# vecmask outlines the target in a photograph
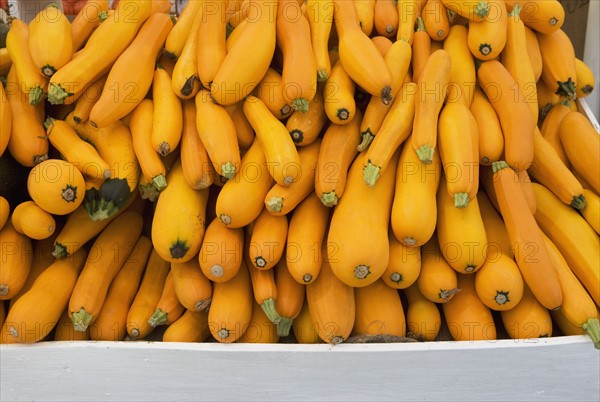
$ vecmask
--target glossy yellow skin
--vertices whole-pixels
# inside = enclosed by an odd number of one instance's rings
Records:
[[[523,292],[524,282],[518,267],[512,258],[504,254],[498,254],[497,257],[489,258],[479,271],[475,275],[475,283],[477,294],[482,302],[489,308],[493,310],[500,311],[509,310],[518,304],[522,298]]]
[[[202,88],[195,97],[196,113],[196,126],[201,140],[206,149],[211,160],[216,173],[229,179],[233,177],[240,164],[240,155],[235,126],[232,119],[223,106],[215,103],[211,100],[209,92]]]
[[[8,141],[7,149],[16,161],[26,167],[32,167],[48,157],[49,142],[46,136],[43,124],[44,120],[44,104],[40,103],[34,106],[30,104],[26,93],[21,91],[21,78],[17,76],[17,69],[14,65],[10,70],[7,77],[7,88],[13,88],[5,92],[10,106],[11,124],[10,137],[2,141]]]
[[[314,54],[317,71],[317,77],[320,82],[326,80],[331,72],[331,62],[329,56],[328,43],[333,22],[333,17],[334,11],[333,0],[308,0],[306,4],[306,14],[310,27],[312,49]]]
[[[586,200],[586,206],[581,212],[582,215],[594,230],[598,234],[600,234],[600,198],[597,194],[592,191],[588,189],[584,188],[583,190],[583,194]]]
[[[421,250],[419,246],[411,247],[405,245],[396,239],[392,232],[390,232],[389,241],[389,247],[390,255],[388,265],[381,279],[390,287],[397,289],[404,289],[416,282],[421,270]]]
[[[170,271],[170,264],[161,258],[154,248],[153,248],[148,259],[142,280],[127,314],[126,322],[127,324],[127,335],[133,339],[143,339],[152,332],[153,327],[149,325],[148,321],[154,312],[162,293],[167,276]]]
[[[73,44],[73,52],[76,52],[81,49],[91,34],[98,26],[100,22],[98,15],[99,13],[108,11],[109,7],[109,0],[91,0],[86,2],[83,7],[70,25]]]
[[[273,268],[282,257],[285,247],[288,231],[288,221],[286,216],[280,216],[272,215],[266,208],[260,214],[254,221],[251,234],[248,253],[250,260],[255,268],[262,270],[267,270]]]
[[[348,176],[348,184],[344,193],[344,197],[340,200],[333,213],[328,234],[328,244],[332,245],[328,251],[331,267],[336,276],[343,282],[349,286],[358,287],[366,286],[374,282],[382,276],[389,262],[389,245],[388,232],[395,181],[395,174],[399,152],[390,161],[389,168],[382,176],[374,187],[367,186],[361,179],[365,154],[359,155],[350,168]],[[356,209],[357,204],[365,207]]]
[[[458,287],[462,290],[454,296],[452,300],[447,303],[443,304],[443,312],[452,338],[457,341],[496,340],[496,329],[490,309],[482,303],[477,294],[475,288],[475,279],[473,275],[468,275],[458,274]]]
[[[406,315],[407,327],[407,331],[422,338],[427,341],[432,341],[436,339],[441,327],[441,315],[436,304],[423,296],[416,283],[403,290],[408,300],[408,307]]]
[[[201,272],[209,279],[214,282],[226,282],[235,276],[239,270],[242,263],[243,256],[244,234],[242,228],[232,228],[225,226],[219,218],[215,218],[207,227],[199,254],[198,259]]]
[[[101,157],[96,149],[89,143],[80,138],[74,129],[68,125],[66,121],[52,119],[46,121],[46,132],[50,142],[61,154],[65,160],[71,163],[83,174],[87,177],[103,180],[110,177],[110,168],[107,162]]]
[[[507,41],[501,56],[501,62],[511,74],[517,83],[525,101],[531,110],[534,121],[538,120],[539,110],[537,104],[537,94],[535,72],[529,58],[525,27],[519,15],[509,15],[507,22]]]
[[[112,281],[101,309],[91,326],[90,331],[90,336],[92,340],[117,341],[123,340],[126,334],[127,316],[130,307],[137,292],[152,249],[152,245],[151,240],[147,237],[142,235],[137,241],[133,249]]]
[[[185,43],[177,60],[173,69],[172,76],[172,88],[174,93],[182,99],[189,99],[195,96],[200,89],[200,82],[198,76],[197,54],[198,52],[198,29],[202,19],[201,12],[198,12],[194,19],[188,35],[186,36]],[[198,6],[202,5],[203,1],[198,1]]]
[[[150,133],[152,132],[154,111],[154,102],[150,99],[145,99],[132,111],[129,125],[133,142],[133,147],[143,175],[147,180],[151,181],[158,177],[166,178],[166,169],[160,156],[152,146]]]
[[[251,319],[245,332],[237,341],[240,343],[276,343],[279,341],[279,337],[277,333],[277,326],[271,322],[258,303],[254,302],[252,306],[252,314]]]
[[[183,121],[183,116],[181,100],[172,90],[172,80],[170,75],[165,69],[157,68],[154,72],[154,77],[152,83],[154,110],[151,138],[151,142],[154,150],[162,156],[166,156],[175,150],[178,146],[182,137]]]
[[[256,88],[256,95],[267,107],[270,111],[277,119],[282,120],[290,116],[293,110],[283,95],[283,90],[284,86],[281,74],[272,68],[269,68],[261,81]]]
[[[317,331],[318,323],[312,319],[309,309],[307,300],[306,299],[302,307],[300,314],[294,319],[293,326],[293,332],[295,337],[299,344],[313,344],[318,343],[320,339]]]
[[[560,309],[568,321],[578,326],[585,324],[591,319],[595,318],[597,314],[597,310],[593,300],[584,287],[571,270],[564,258],[554,243],[546,236],[544,236],[544,241],[554,268],[560,281],[563,294],[563,303]]]
[[[215,283],[213,289],[213,296],[208,316],[208,324],[211,334],[218,342],[225,343],[231,343],[237,341],[247,330],[252,318],[253,306],[255,302],[252,292],[252,286],[248,269],[245,262],[243,262],[237,274],[233,278],[226,282]]]
[[[252,20],[247,23],[236,42],[229,50],[214,78],[211,87],[211,94],[217,103],[224,105],[229,105],[240,101],[252,91],[265,74],[271,62],[276,46],[276,26],[275,9],[276,5],[268,0],[251,0],[248,7],[252,12]],[[245,68],[239,68],[242,64]]]
[[[181,163],[177,162],[171,169],[167,177],[168,186],[159,194],[152,224],[152,238],[154,247],[162,258],[170,262],[185,262],[194,257],[199,252],[204,232],[206,208],[208,197],[208,189],[196,190],[189,187],[183,175]],[[173,205],[177,205],[177,213],[173,214]]]
[[[538,32],[545,33],[551,33],[561,28],[565,19],[565,11],[561,3],[556,0],[530,0],[524,1],[510,0],[506,0],[506,5],[509,10],[513,10],[514,4],[518,3],[522,6],[521,17],[526,26]]]
[[[69,297],[86,258],[85,250],[80,250],[70,258],[63,260],[57,260],[40,275],[29,291],[20,297],[10,310],[0,333],[1,343],[32,343],[41,340],[49,333],[59,320],[68,303]]]
[[[300,175],[298,181],[288,186],[283,186],[277,183],[268,192],[265,197],[265,206],[270,213],[277,216],[285,215],[292,211],[300,202],[313,192],[314,189],[316,166],[322,140],[318,139],[310,145],[301,148],[298,152],[300,159],[300,166],[299,164]]]
[[[126,211],[111,222],[95,241],[93,245],[94,252],[89,256],[73,290],[69,302],[69,309],[75,328],[80,331],[84,331],[89,324],[98,316],[106,298],[110,284],[121,268],[134,247],[142,231],[143,220],[141,215],[132,211]],[[90,322],[82,322],[80,312],[83,308],[85,316],[89,315]]]
[[[140,165],[136,156],[134,148],[131,130],[125,123],[118,121],[104,128],[95,128],[88,122],[82,125],[76,125],[73,119],[73,114],[69,114],[66,119],[67,123],[74,128],[80,137],[94,146],[103,160],[107,163],[110,168],[110,178],[126,179],[131,193],[136,192],[141,173]]]
[[[570,162],[573,170],[580,174],[591,186],[596,193],[600,193],[600,172],[595,168],[600,162],[600,137],[588,119],[582,114],[578,112],[571,112],[564,117],[560,124],[559,133],[561,143]]]
[[[208,312],[204,311],[198,312],[187,310],[183,314],[179,319],[169,326],[163,335],[162,342],[203,342],[210,336],[210,332],[208,328]]]
[[[473,98],[471,104],[470,110],[479,128],[479,138],[478,145],[479,163],[483,165],[489,165],[493,162],[501,159],[504,148],[504,139],[502,129],[497,115],[493,107],[485,95],[479,87],[475,87]]]
[[[299,179],[300,173],[299,169],[300,163],[298,152],[285,126],[272,114],[261,100],[253,96],[248,96],[244,102],[244,112],[250,123],[254,129],[257,137],[260,141],[262,147],[265,154],[266,162],[271,175],[277,183],[286,186],[291,184]]]
[[[550,312],[539,303],[527,286],[525,286],[522,299],[513,309],[501,312],[501,316],[504,327],[510,338],[515,339],[528,339],[552,336],[552,324]]]
[[[390,88],[391,84],[391,75],[383,57],[375,45],[364,32],[358,22],[359,15],[351,3],[338,0],[334,0],[336,14],[335,23],[339,38],[339,58],[342,66],[353,81],[373,96],[383,97],[382,102],[387,103],[391,102]],[[369,27],[363,25],[364,31]]]
[[[19,88],[27,95],[32,89],[41,90],[46,93],[48,85],[48,79],[43,75],[31,56],[29,50],[29,29],[28,24],[23,21],[18,19],[12,20],[9,32],[6,37],[6,48],[16,74],[19,78]]]
[[[576,58],[575,62],[576,72],[577,80],[576,78],[577,86],[577,90],[576,94],[577,98],[584,98],[590,94],[594,90],[595,80],[593,73],[590,68],[586,63],[581,60]]]
[[[168,35],[165,42],[164,51],[169,57],[176,59],[180,56],[187,40],[193,33],[192,28],[197,17],[202,15],[202,9],[205,1],[192,1],[184,7],[179,16],[176,23],[171,30]]]
[[[29,31],[28,46],[31,57],[34,63],[39,69],[42,74],[47,77],[51,77],[54,73],[72,59],[74,51],[71,24],[60,8],[51,5],[46,7],[37,13],[36,17],[29,23]]]
[[[0,300],[7,300],[18,294],[24,285],[30,272],[33,259],[31,239],[15,230],[11,222],[7,222],[0,232],[0,243],[2,247],[0,251],[0,256],[3,262],[0,272]]]
[[[198,260],[194,258],[184,263],[171,263],[171,271],[173,279],[175,291],[178,300],[186,309],[194,312],[199,311],[207,310],[209,306],[212,295],[212,285],[210,280],[205,276],[201,270],[200,265]]]
[[[395,194],[391,214],[391,226],[395,236],[399,241],[408,246],[423,246],[431,237],[436,227],[437,209],[436,195],[441,177],[441,165],[438,152],[434,153],[432,163],[427,165],[419,160],[411,145],[411,138],[409,138],[404,145],[400,155],[396,176]]]
[[[152,83],[156,59],[173,24],[169,16],[161,13],[155,13],[148,18],[130,45],[118,58],[110,69],[105,86],[100,97],[90,112],[89,121],[95,127],[105,127],[126,116],[141,102]]]
[[[326,343],[340,343],[346,340],[350,335],[354,325],[356,309],[355,302],[354,289],[340,281],[333,272],[329,261],[325,260],[322,265],[320,273],[316,280],[306,286],[306,298],[310,314],[311,321],[315,328],[319,338]],[[307,327],[302,325],[302,332],[304,333]],[[311,331],[306,331],[309,336]],[[326,252],[326,248],[322,251]],[[303,320],[304,324],[307,322]]]
[[[49,213],[59,215],[65,215],[70,213],[77,209],[84,199],[85,183],[83,176],[75,166],[69,162],[57,159],[49,159],[37,165],[30,171],[27,183],[28,191],[34,202]]]
[[[538,184],[533,183],[534,191],[538,207],[535,215],[535,219],[545,235],[549,237],[561,253],[571,269],[586,288],[596,304],[600,306],[600,269],[597,262],[600,258],[600,244],[598,236],[581,215],[563,203],[546,188]]]
[[[383,281],[379,280],[367,286],[354,289],[356,312],[353,333],[357,335],[377,335],[381,334],[402,337],[406,335],[406,322],[401,300],[399,294],[396,289],[390,288]]]
[[[469,24],[467,43],[470,50],[474,57],[480,60],[492,60],[499,56],[504,49],[507,41],[507,29],[508,19],[506,7],[504,0],[489,0],[490,6],[495,9],[494,16],[489,16],[481,22],[473,22]]]
[[[255,140],[250,148],[242,158],[240,168],[235,176],[226,182],[219,194],[216,203],[216,216],[227,226],[233,228],[241,228],[249,224],[260,214],[264,207],[264,197],[273,185],[273,180],[270,175],[260,140]],[[240,200],[244,200],[241,206]]]
[[[32,201],[26,201],[16,206],[11,216],[11,221],[15,229],[19,232],[33,239],[40,240],[50,237],[54,232],[56,227],[56,223],[52,215],[45,211]]]
[[[322,252],[322,246],[325,236],[330,212],[328,208],[324,206],[319,198],[316,194],[311,194],[300,203],[295,209],[289,224],[288,231],[286,249],[286,256],[287,268],[294,279],[301,284],[308,284],[315,280],[318,276],[320,271],[323,258]]]
[[[423,296],[429,300],[436,303],[445,303],[452,299],[457,290],[457,272],[447,263],[442,254],[438,244],[437,238],[434,235],[421,249],[422,258],[421,267],[421,271],[416,283]]]

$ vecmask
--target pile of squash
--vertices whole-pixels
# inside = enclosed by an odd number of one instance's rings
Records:
[[[433,341],[445,327],[453,340],[494,340],[501,336],[519,339],[552,336],[553,331],[568,335],[588,334],[600,348],[600,170],[600,135],[575,104],[594,89],[593,72],[575,56],[569,37],[561,30],[565,11],[556,0],[190,0],[178,17],[172,16],[168,0],[122,0],[111,10],[106,0],[89,0],[71,23],[55,5],[42,9],[29,24],[13,18],[1,56],[1,154],[27,173],[11,187],[28,188],[21,199],[2,188],[0,246],[0,342],[7,343],[87,339],[101,340],[148,339],[156,327],[167,325],[163,341],[274,342],[293,333],[299,343],[343,343],[353,336],[382,336]]]

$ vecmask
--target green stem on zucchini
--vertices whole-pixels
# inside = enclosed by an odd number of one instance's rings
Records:
[[[338,198],[334,191],[330,191],[332,192],[327,192],[322,194],[321,199],[322,203],[327,207],[332,207],[336,205],[337,205],[338,199]]]
[[[592,340],[596,349],[600,349],[600,321],[596,318],[591,318],[585,323],[583,323],[582,327],[590,337]]]
[[[516,17],[520,16],[521,9],[521,5],[519,3],[515,3],[515,4],[512,10],[508,13],[508,17]]]
[[[28,94],[29,104],[33,105],[37,105],[38,104],[42,101],[44,97],[44,93],[43,89],[39,87],[35,87],[30,89]]]
[[[230,162],[221,165],[221,176],[225,177],[225,178],[229,179],[233,178],[236,172],[236,168],[234,164]]]
[[[274,212],[279,212],[282,210],[283,206],[283,198],[281,197],[276,197],[274,196],[265,202],[267,208],[269,212],[273,213]]]
[[[479,17],[482,18],[486,17],[489,14],[490,10],[490,6],[488,2],[486,1],[480,1],[474,8],[474,14]]]
[[[581,194],[577,196],[573,196],[572,202],[571,202],[570,206],[578,210],[583,210],[586,206],[586,202],[585,198],[583,194]]]
[[[272,298],[266,300],[261,304],[261,308],[272,323],[276,325],[280,322],[281,318],[279,315],[276,310],[275,304],[275,300]]]
[[[416,151],[416,153],[420,161],[426,164],[430,164],[432,163],[435,150],[436,149],[432,147],[428,144],[425,144],[420,147]]]
[[[469,194],[467,193],[455,193],[454,196],[454,206],[457,208],[466,208],[469,202]]]
[[[328,77],[328,74],[326,70],[325,70],[322,69],[317,71],[317,80],[321,82],[326,81]]]
[[[165,325],[168,321],[168,314],[158,307],[153,314],[148,320],[148,324],[154,328],[160,325]]]
[[[367,130],[361,133],[362,140],[360,144],[357,147],[357,151],[361,152],[367,149],[373,140],[375,135],[371,132],[369,128],[367,128]]]
[[[497,161],[492,163],[492,167],[493,173],[496,173],[501,170],[509,167],[509,166],[506,161]]]
[[[557,95],[562,96],[568,99],[569,100],[574,100],[576,96],[576,84],[572,81],[572,77],[569,77],[567,81],[563,82],[557,81],[558,88],[556,92],[555,92]]]
[[[152,178],[152,185],[159,193],[167,187],[167,182],[165,177],[161,174]]]
[[[293,321],[291,318],[285,317],[280,317],[280,321],[277,325],[277,332],[278,336],[283,337],[288,336],[292,327]]]
[[[159,195],[159,192],[155,186],[154,183],[148,183],[146,184],[139,184],[138,188],[140,193],[141,198],[145,200],[149,200],[151,202],[155,202]]]
[[[305,99],[301,98],[297,98],[292,101],[292,105],[291,105],[294,110],[299,111],[302,113],[304,113],[308,112],[309,102]]]
[[[61,88],[60,84],[52,84],[52,82],[49,86],[48,95],[48,101],[54,105],[59,104],[63,104],[65,99],[72,94],[68,93],[62,88]]]
[[[131,193],[126,179],[122,178],[112,178],[105,181],[98,190],[91,188],[86,191],[85,195],[84,204],[91,219],[95,221],[108,219],[121,209],[127,202],[131,196]]]
[[[58,259],[63,259],[69,256],[66,246],[65,246],[60,243],[55,243],[54,245],[54,249],[51,255]]]
[[[380,173],[381,167],[373,165],[369,160],[367,164],[364,168],[363,171],[363,178],[365,183],[369,186],[374,186],[380,176]]]
[[[91,322],[93,317],[82,307],[79,311],[71,314],[71,320],[73,324],[75,331],[84,332],[86,331],[88,327]]]

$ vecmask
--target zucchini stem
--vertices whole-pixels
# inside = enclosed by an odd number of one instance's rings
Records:
[[[267,208],[269,212],[273,213],[274,212],[279,212],[282,210],[283,206],[283,198],[281,197],[276,197],[274,196],[265,202]]]
[[[375,135],[371,132],[369,128],[368,127],[366,131],[361,133],[362,139],[361,143],[357,146],[357,151],[361,152],[367,149],[373,140]]]
[[[363,178],[366,184],[371,187],[375,185],[380,176],[380,173],[381,167],[373,165],[370,161],[369,161],[365,167],[363,169]]]
[[[332,207],[336,205],[337,205],[338,199],[337,194],[336,196],[335,191],[330,191],[332,192],[327,192],[322,194],[321,199],[322,203],[327,207]]]
[[[456,208],[466,208],[469,202],[469,194],[467,193],[455,193],[454,196],[454,204]]]
[[[421,161],[422,162],[426,164],[431,164],[434,156],[435,148],[430,146],[429,144],[425,144],[420,147],[416,151],[418,157]]]
[[[592,340],[596,349],[600,349],[600,321],[596,318],[591,318],[585,323],[583,323],[582,327],[590,337]]]
[[[277,332],[278,336],[283,337],[288,336],[292,327],[293,321],[291,318],[285,317],[280,317],[280,321],[277,325]]]
[[[82,307],[79,311],[71,314],[71,319],[75,331],[84,332],[86,331],[88,327],[91,322],[93,317]]]
[[[281,318],[277,312],[276,310],[275,301],[273,298],[270,298],[266,300],[261,304],[261,308],[269,319],[273,324],[278,325],[281,320]]]
[[[154,328],[155,327],[166,324],[168,321],[168,314],[158,307],[148,321],[148,324]]]
[[[585,198],[583,194],[581,194],[577,196],[574,196],[570,205],[574,208],[578,210],[583,210],[586,206],[586,202]]]

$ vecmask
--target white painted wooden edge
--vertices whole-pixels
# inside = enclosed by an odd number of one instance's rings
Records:
[[[315,345],[282,344],[268,345],[238,344],[184,344],[153,342],[51,342],[21,346],[5,345],[0,347],[0,400],[95,401],[283,401],[368,401],[428,400],[451,401],[563,401],[567,400],[596,401],[600,399],[600,355],[586,336],[570,336],[526,341],[412,343],[408,344],[367,344]]]
[[[48,341],[32,344],[20,344],[0,345],[0,353],[5,352],[18,351],[24,349],[69,349],[106,348],[139,350],[156,349],[201,351],[222,352],[275,352],[279,353],[326,352],[344,353],[367,352],[400,352],[458,350],[463,350],[467,353],[474,350],[527,348],[582,344],[588,344],[591,352],[595,349],[591,340],[586,334],[579,336],[564,336],[545,338],[523,339],[510,339],[483,341],[451,341],[429,342],[399,343],[341,344],[263,344],[241,343],[224,344],[216,342],[202,343],[178,343],[174,342],[120,341],[116,342],[106,341]]]

